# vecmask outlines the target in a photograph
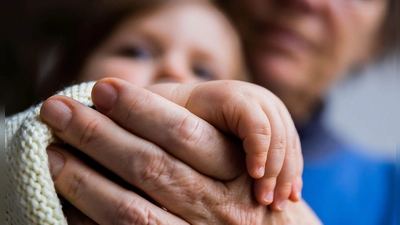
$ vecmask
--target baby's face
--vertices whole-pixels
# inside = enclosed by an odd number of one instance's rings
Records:
[[[118,77],[139,86],[145,86],[162,82],[196,82],[217,79],[238,79],[242,74],[242,65],[239,41],[236,34],[226,19],[215,9],[204,3],[195,3],[191,2],[171,5],[163,7],[143,16],[128,18],[118,25],[114,31],[94,52],[89,58],[78,78],[78,82],[96,80],[106,77]]]

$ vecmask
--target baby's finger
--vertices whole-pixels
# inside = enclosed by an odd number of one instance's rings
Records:
[[[291,194],[293,186],[295,182],[295,177],[297,173],[298,169],[297,161],[298,153],[298,149],[300,148],[300,144],[298,141],[298,136],[293,122],[288,112],[282,103],[277,99],[277,105],[285,128],[286,134],[286,145],[285,158],[283,166],[281,172],[278,177],[277,183],[274,194],[274,201],[272,205],[273,210],[282,211],[287,202],[287,200]]]
[[[292,186],[292,189],[290,194],[289,199],[290,200],[294,202],[301,200],[301,195],[302,197],[301,191],[303,184],[301,176],[296,176],[296,177]]]
[[[287,149],[285,153],[286,154],[284,163],[282,169],[278,175],[269,177],[267,173],[262,179],[255,180],[254,185],[256,197],[257,201],[262,204],[267,205],[273,201],[272,209],[276,211],[282,211],[285,205],[287,200],[293,189],[293,184],[297,170],[296,156],[292,149]],[[270,163],[268,160],[267,165]]]
[[[280,118],[275,118],[270,115],[269,118],[273,118],[269,120],[275,122],[271,123],[272,125],[272,129],[274,132],[272,133],[271,146],[268,152],[267,162],[266,163],[264,176],[254,182],[255,194],[257,199],[260,204],[266,205],[270,204],[274,199],[274,192],[278,176],[281,172],[286,151],[285,148],[286,147],[285,132],[283,125]]]
[[[293,150],[288,149],[286,155],[284,164],[281,172],[278,177],[277,182],[275,189],[274,196],[274,201],[271,206],[273,210],[278,211],[282,211],[284,208],[291,193],[295,175],[296,173],[296,165],[292,163],[295,161],[295,156],[293,152]]]
[[[263,177],[259,180],[255,181],[255,187],[256,195],[259,195],[262,204],[270,204],[273,199],[271,196],[274,191],[276,183],[276,180],[282,169],[283,163],[285,159],[286,147],[287,143],[285,128],[279,113],[274,113],[274,111],[270,109],[268,110],[264,109],[265,112],[270,122],[272,131],[271,138],[271,143],[269,148],[268,153],[267,159],[265,167],[265,173]]]
[[[268,205],[272,203],[274,199],[274,191],[276,184],[276,177],[262,177],[262,178],[254,180],[254,190],[255,196],[258,202],[263,205]]]
[[[296,174],[295,181],[293,185],[292,192],[289,198],[292,201],[299,201],[301,198],[301,192],[303,184],[302,178],[303,168],[304,163],[302,154],[300,141],[298,135],[297,138],[297,142],[300,147],[296,149],[297,168]]]
[[[284,167],[289,166],[290,168],[286,170],[290,170],[291,167],[295,172],[292,178],[288,177],[284,179],[292,181],[292,189],[290,194],[289,199],[293,201],[298,201],[301,197],[302,181],[303,159],[301,149],[301,145],[299,137],[296,128],[290,115],[284,104],[278,99],[277,103],[283,122],[285,126],[287,139],[287,149],[288,153],[292,153],[294,155],[294,159],[284,164]]]
[[[271,139],[271,125],[268,119],[265,114],[261,109],[257,110],[257,107],[252,106],[255,110],[250,113],[249,111],[244,111],[242,114],[238,124],[239,137],[242,139],[244,151],[246,152],[246,164],[249,175],[254,178],[260,178],[264,176],[266,163]]]

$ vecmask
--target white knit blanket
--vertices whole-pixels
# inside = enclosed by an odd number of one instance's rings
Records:
[[[67,223],[62,211],[62,207],[55,191],[54,184],[52,180],[48,165],[48,158],[46,152],[46,147],[50,144],[56,142],[56,138],[54,137],[50,128],[41,121],[39,113],[42,103],[25,111],[11,117],[6,118],[6,182],[6,194],[5,198],[6,210],[6,224],[25,225],[31,224],[36,225],[46,225],[67,224]],[[86,105],[92,105],[91,92],[94,82],[84,83],[67,88],[57,94],[70,97]]]

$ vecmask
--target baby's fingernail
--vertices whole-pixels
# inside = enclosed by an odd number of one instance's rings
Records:
[[[102,82],[95,85],[92,92],[92,97],[93,101],[98,109],[101,111],[109,111],[114,105],[117,98],[117,91],[111,84],[104,82]]]
[[[268,204],[270,204],[273,200],[273,192],[271,191],[269,192],[268,192],[264,199],[264,201]]]
[[[298,191],[296,195],[297,199],[301,200],[300,199],[302,198],[302,194],[301,191]]]
[[[258,177],[263,177],[265,172],[265,168],[264,167],[260,167],[259,169],[258,167],[257,174],[260,176]]]
[[[66,128],[70,121],[72,117],[72,112],[71,110],[66,104],[59,100],[48,100],[42,105],[40,113],[42,120],[54,129],[59,130],[57,131],[62,131]]]
[[[287,202],[287,200],[285,200],[282,202],[277,206],[278,210],[283,211],[284,208]]]
[[[297,177],[295,185],[296,185],[295,187],[297,191],[296,196],[298,199],[301,199],[302,193],[301,194],[302,188],[302,179],[301,177]]]
[[[65,159],[64,156],[57,152],[49,148],[48,147],[47,152],[49,165],[50,171],[53,181],[55,181],[62,169],[65,163]]]

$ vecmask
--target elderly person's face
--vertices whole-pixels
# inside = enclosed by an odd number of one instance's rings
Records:
[[[380,43],[379,39],[388,1],[384,0],[240,0],[233,4],[231,9],[237,20],[239,29],[243,37],[249,65],[257,83],[270,89],[283,98],[287,96],[301,95],[309,99],[319,99],[336,79],[353,67],[368,61]]]

